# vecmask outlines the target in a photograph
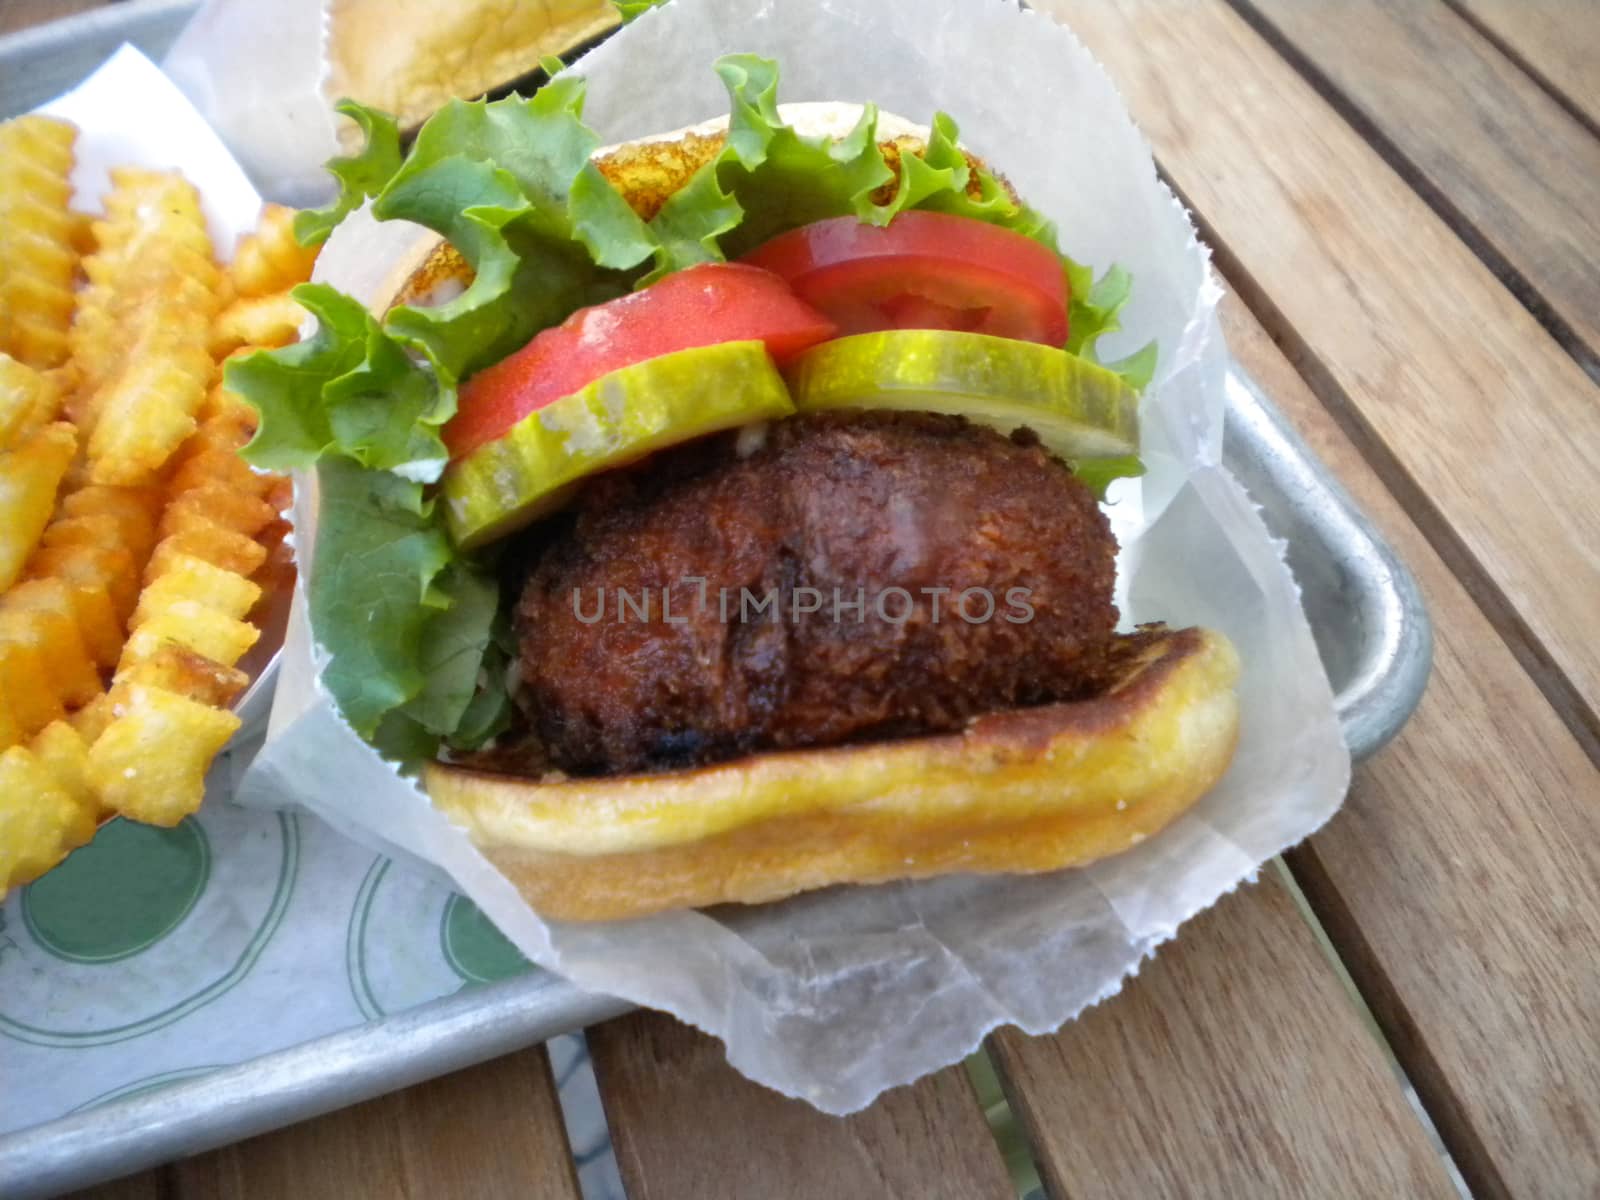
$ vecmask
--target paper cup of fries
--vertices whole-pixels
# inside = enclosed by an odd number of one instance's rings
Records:
[[[151,63],[127,49],[82,88],[41,112],[0,124],[0,892],[39,876],[114,816],[170,827],[201,805],[208,765],[242,724],[232,707],[275,652],[294,568],[287,520],[288,480],[253,471],[236,453],[255,429],[255,414],[220,386],[221,363],[234,352],[293,341],[302,315],[286,291],[309,276],[313,257],[293,241],[287,209],[262,207],[214,136]]]
[[[998,1024],[1043,1033],[1107,996],[1178,926],[1331,816],[1348,786],[1349,760],[1294,582],[1253,505],[1219,461],[1225,356],[1214,312],[1220,293],[1182,208],[1157,178],[1148,151],[1103,74],[1069,32],[1043,17],[988,0],[835,0],[751,7],[738,0],[673,0],[585,57],[574,70],[589,81],[583,120],[607,143],[694,125],[728,108],[711,63],[725,52],[748,52],[780,61],[782,101],[866,101],[917,120],[943,109],[960,122],[963,140],[1059,226],[1062,245],[1087,262],[1124,264],[1136,280],[1116,354],[1158,339],[1161,365],[1143,403],[1141,452],[1149,471],[1112,514],[1122,543],[1118,603],[1127,621],[1173,620],[1222,630],[1240,649],[1241,742],[1232,767],[1215,789],[1161,832],[1085,868],[1032,876],[965,876],[818,891],[772,905],[669,912],[631,921],[580,923],[541,919],[514,886],[396,765],[383,759],[344,721],[322,677],[329,660],[298,591],[267,742],[240,789],[248,803],[300,803],[355,838],[442,869],[530,959],[588,989],[666,1010],[726,1041],[731,1064],[762,1083],[833,1112],[851,1112],[890,1088],[957,1060]],[[414,233],[359,214],[333,233],[316,274],[351,296],[378,298]],[[313,478],[297,481],[296,522],[310,573],[348,569],[313,553],[321,510]]]

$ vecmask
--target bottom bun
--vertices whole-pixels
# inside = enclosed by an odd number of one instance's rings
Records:
[[[961,872],[1039,872],[1083,864],[1124,850],[1174,821],[1219,779],[1233,756],[1238,729],[1237,654],[1224,636],[1208,630],[1149,628],[1119,639],[1107,662],[1103,688],[1092,698],[982,716],[956,734],[768,753],[703,768],[645,775],[543,780],[496,775],[435,762],[425,769],[424,784],[435,805],[457,823],[541,916],[564,920],[609,920],[729,902],[759,903],[838,883],[873,883]]]

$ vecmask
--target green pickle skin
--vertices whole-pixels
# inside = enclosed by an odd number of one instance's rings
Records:
[[[973,333],[932,330],[901,330],[846,336],[812,347],[780,375],[760,341],[731,342],[674,352],[615,371],[523,418],[505,434],[449,467],[441,484],[447,522],[458,547],[470,551],[561,507],[584,477],[629,463],[667,446],[744,424],[803,412],[847,408],[908,410],[958,415],[1007,433],[1027,425],[1053,453],[1073,462],[1135,454],[1138,446],[1138,395],[1115,373],[1055,347]]]
[[[442,482],[442,498],[450,531],[460,549],[469,550],[499,538],[561,506],[584,476],[632,462],[666,446],[755,421],[785,417],[795,411],[783,379],[760,341],[741,341],[682,350],[619,369],[523,418],[501,437],[478,448],[447,471]]]
[[[1091,362],[1051,346],[967,332],[930,330],[901,330],[852,335],[824,343],[802,354],[786,372],[796,408],[801,412],[843,408],[899,409],[959,415],[1006,433],[1029,426],[1049,449],[1072,462],[1134,454],[1138,448],[1138,396],[1119,376]]]

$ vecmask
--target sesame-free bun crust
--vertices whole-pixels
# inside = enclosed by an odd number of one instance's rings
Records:
[[[720,153],[726,142],[727,117],[723,116],[682,129],[595,151],[593,158],[600,170],[644,221],[654,217],[666,200]],[[457,252],[437,234],[421,229],[417,239],[397,262],[391,280],[392,304],[410,303],[425,298],[441,284],[469,281],[472,272]],[[780,104],[780,115],[803,134],[840,136],[849,132],[861,117],[861,105],[831,102]],[[903,153],[920,153],[925,148],[928,129],[890,113],[880,112],[878,120],[879,143],[892,170]],[[894,184],[888,184],[877,200],[884,203],[892,196]],[[969,152],[968,161],[975,168],[986,164]]]
[[[768,901],[840,883],[873,883],[962,872],[1039,872],[1079,865],[1117,853],[1164,828],[1216,784],[1232,758],[1238,735],[1237,656],[1225,637],[1209,630],[1151,628],[1118,638],[1108,650],[1094,697],[983,716],[955,734],[766,753],[698,769],[587,779],[512,777],[434,763],[423,771],[427,793],[544,917],[580,921],[623,919],[679,908]],[[724,119],[595,153],[599,168],[645,220],[723,148]],[[425,232],[393,266],[388,304],[417,301],[445,284],[466,282],[471,270],[447,243]],[[844,134],[860,119],[859,105],[827,104],[782,105],[783,116],[803,133]],[[890,114],[880,114],[881,143],[891,160],[923,150],[927,131]]]
[[[880,882],[962,872],[1038,872],[1079,865],[1116,853],[1161,830],[1211,788],[1232,759],[1238,731],[1237,656],[1228,640],[1210,631],[1150,629],[1119,639],[1103,691],[1096,698],[986,715],[956,734],[762,754],[703,768],[650,775],[541,781],[431,764],[423,772],[430,797],[546,918],[585,921],[619,919],[684,907],[763,902],[834,884]]]

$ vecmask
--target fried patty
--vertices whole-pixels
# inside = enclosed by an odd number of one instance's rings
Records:
[[[523,707],[552,764],[575,773],[632,772],[712,762],[754,751],[955,730],[976,714],[1074,697],[1090,684],[1118,616],[1112,600],[1116,543],[1092,494],[1026,430],[1009,438],[957,418],[871,412],[798,416],[766,427],[758,446],[748,430],[663,452],[641,468],[592,480],[566,527],[549,536],[516,606]]]

